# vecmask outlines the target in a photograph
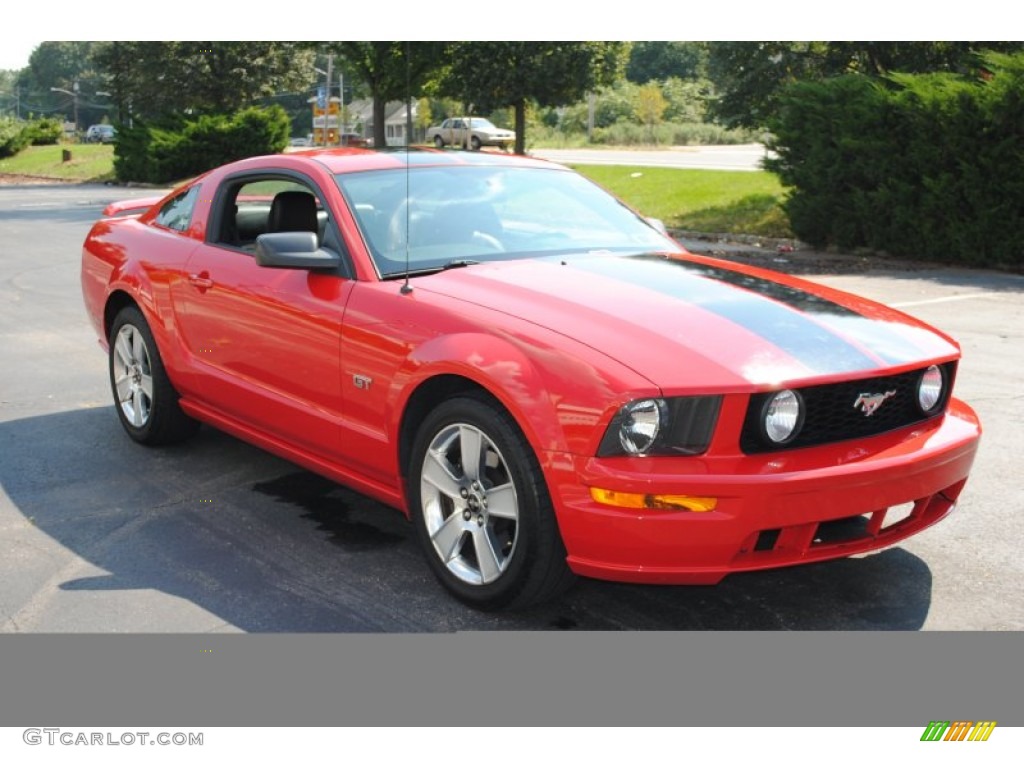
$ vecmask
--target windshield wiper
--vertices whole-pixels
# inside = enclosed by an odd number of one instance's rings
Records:
[[[480,264],[480,261],[471,259],[453,259],[442,265],[442,270],[446,270]]]

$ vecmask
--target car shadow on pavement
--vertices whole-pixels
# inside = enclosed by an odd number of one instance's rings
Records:
[[[1,570],[0,602],[11,615],[0,618],[4,631],[119,632],[189,632],[242,630],[248,632],[425,632],[533,630],[910,630],[922,628],[931,604],[932,574],[924,562],[900,547],[865,557],[769,572],[731,576],[715,587],[635,586],[582,579],[559,600],[524,612],[481,614],[451,599],[435,581],[417,547],[412,526],[399,513],[208,427],[184,445],[152,450],[133,444],[122,432],[112,407],[99,407],[0,422],[0,485],[12,504],[0,500],[0,524],[16,557]]]

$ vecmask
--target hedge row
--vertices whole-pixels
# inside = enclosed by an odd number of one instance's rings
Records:
[[[37,145],[56,144],[61,137],[63,130],[61,122],[53,118],[42,118],[27,122],[8,117],[0,118],[0,158],[9,157],[15,155],[30,144]]]
[[[136,123],[132,128],[120,127],[114,154],[114,168],[118,180],[155,183],[166,183],[196,175],[228,162],[252,156],[278,153],[286,147],[290,133],[290,122],[286,112],[278,105],[265,108],[249,108],[231,115],[206,115],[190,120],[179,120],[161,125]]]
[[[63,125],[61,120],[56,118],[40,118],[28,123],[25,129],[28,135],[31,144],[36,146],[43,145],[54,145],[58,143],[63,135]]]
[[[777,158],[767,163],[792,190],[785,206],[796,236],[818,246],[834,245],[846,249],[864,247],[903,257],[1015,268],[1024,267],[1024,133],[1024,55],[987,56],[977,78],[945,74],[893,76],[882,82],[857,75],[791,86],[783,96],[779,115],[772,127]]]

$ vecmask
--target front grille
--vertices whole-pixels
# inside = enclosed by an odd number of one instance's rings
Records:
[[[917,403],[917,386],[924,369],[893,376],[871,378],[796,389],[803,397],[805,408],[804,423],[797,436],[790,442],[782,446],[772,443],[762,434],[761,423],[763,407],[774,392],[756,394],[751,397],[739,443],[744,453],[752,454],[806,447],[872,436],[928,420],[944,411],[953,383],[956,365],[951,362],[942,366],[945,384],[941,402],[935,414],[927,415],[922,413]],[[869,417],[855,403],[861,395],[884,394],[894,392]]]

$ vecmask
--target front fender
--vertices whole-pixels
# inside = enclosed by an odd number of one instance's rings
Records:
[[[438,376],[451,375],[463,377],[485,389],[509,411],[538,455],[549,452],[587,455],[594,451],[605,426],[620,403],[640,393],[648,395],[657,390],[652,383],[590,348],[578,345],[561,336],[545,339],[480,332],[463,332],[430,338],[413,350],[393,381],[390,400],[395,408],[389,416],[393,435],[398,433],[403,415],[413,394],[428,381]]]
[[[508,410],[536,450],[567,450],[567,443],[552,398],[540,372],[523,350],[507,341],[482,333],[458,333],[429,339],[411,353],[393,381],[391,402],[395,403],[395,410],[390,416],[394,434],[398,434],[399,424],[413,394],[426,382],[439,376],[457,376],[470,380],[489,392]]]

